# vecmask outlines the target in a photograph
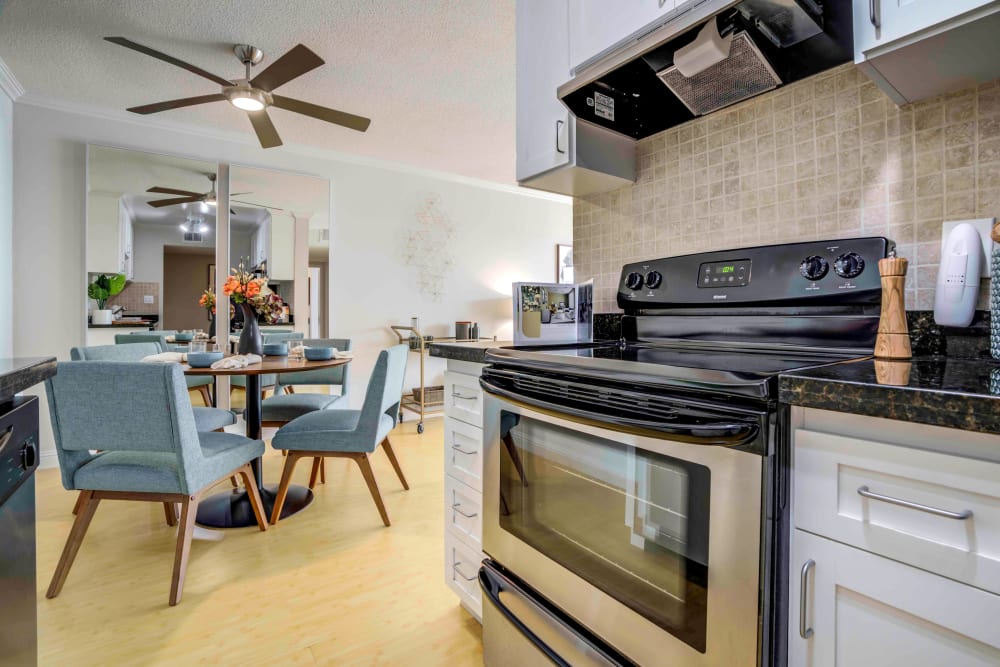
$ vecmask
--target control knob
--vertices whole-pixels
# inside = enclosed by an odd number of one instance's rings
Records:
[[[803,277],[809,280],[814,281],[822,279],[828,272],[829,266],[827,261],[823,257],[816,255],[805,258],[800,265],[800,272]]]
[[[662,284],[663,278],[661,273],[655,270],[646,274],[645,279],[645,285],[651,289],[656,289]]]
[[[637,290],[641,288],[643,284],[643,276],[636,272],[631,272],[626,276],[625,285],[629,290]]]
[[[861,274],[866,266],[864,260],[859,254],[852,252],[848,252],[839,256],[834,263],[834,269],[838,276],[848,279],[854,278]]]

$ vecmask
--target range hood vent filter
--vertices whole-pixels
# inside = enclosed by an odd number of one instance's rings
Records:
[[[696,116],[704,115],[773,89],[782,84],[781,80],[747,33],[743,31],[733,36],[728,57],[689,78],[681,74],[675,65],[658,72],[657,76],[683,103]]]

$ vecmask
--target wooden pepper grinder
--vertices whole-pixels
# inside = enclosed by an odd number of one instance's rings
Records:
[[[892,251],[889,257],[880,260],[878,266],[881,278],[882,292],[881,313],[875,348],[875,357],[881,359],[908,359],[912,357],[905,310],[905,277],[909,262],[904,258],[894,256],[896,251]]]

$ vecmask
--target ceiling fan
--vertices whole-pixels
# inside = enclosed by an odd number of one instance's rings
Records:
[[[216,185],[217,174],[211,173],[206,175],[211,183],[211,191],[202,193],[158,186],[150,188],[145,192],[163,194],[180,195],[172,198],[149,201],[150,206],[158,208],[168,206],[191,203],[204,203],[210,206],[217,206]],[[232,199],[229,200],[234,203],[277,211],[283,211],[283,209],[256,203]],[[240,195],[251,194],[249,191],[240,193],[233,193],[230,197]],[[234,210],[230,209],[231,215],[237,215]]]
[[[234,46],[235,55],[245,67],[245,78],[230,81],[169,55],[121,37],[104,37],[106,41],[137,51],[197,74],[221,86],[221,91],[214,94],[170,100],[126,109],[137,114],[150,114],[178,108],[228,100],[236,108],[246,111],[262,147],[268,148],[282,145],[282,141],[267,112],[267,107],[272,106],[291,111],[362,132],[366,131],[370,124],[370,119],[345,112],[274,94],[273,90],[325,63],[320,57],[302,44],[298,44],[253,77],[251,69],[263,60],[263,53],[259,48],[244,44]]]

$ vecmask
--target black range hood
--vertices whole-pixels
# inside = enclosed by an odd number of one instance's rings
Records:
[[[657,75],[674,65],[674,53],[694,41],[707,22],[703,20],[680,29],[668,24],[638,40],[644,48],[624,63],[615,64],[615,53],[579,73],[577,77],[559,88],[559,96],[576,117],[636,139],[642,139],[695,118],[695,114]],[[746,35],[780,81],[779,87],[853,60],[852,0],[745,0],[737,3],[719,3],[725,8],[709,18],[721,35]],[[738,89],[744,82],[707,77],[708,84]],[[636,53],[634,46],[623,46],[621,50]]]

